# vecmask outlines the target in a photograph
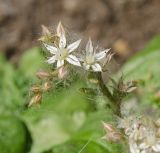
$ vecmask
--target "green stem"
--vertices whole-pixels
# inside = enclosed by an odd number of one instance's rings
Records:
[[[101,72],[98,72],[97,75],[97,77],[100,89],[104,96],[108,98],[109,100],[109,104],[111,107],[114,113],[118,115],[119,117],[120,115],[120,108],[119,104],[118,104],[116,99],[115,99],[109,90],[106,86],[103,80]]]

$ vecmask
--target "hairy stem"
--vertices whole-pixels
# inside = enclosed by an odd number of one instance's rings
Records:
[[[116,115],[120,116],[120,107],[118,102],[117,104],[117,99],[115,98],[114,97],[110,91],[105,84],[103,80],[101,72],[98,72],[97,75],[97,77],[100,89],[104,96],[108,98],[109,100],[109,104],[113,111]]]

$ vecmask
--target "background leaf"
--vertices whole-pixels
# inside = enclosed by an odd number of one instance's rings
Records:
[[[0,152],[5,153],[28,153],[26,152],[30,150],[28,150],[30,146],[29,146],[31,142],[31,139],[27,130],[23,123],[17,118],[13,116],[8,116],[0,115]]]
[[[138,54],[133,58],[130,60],[123,66],[121,71],[124,73],[127,80],[136,80],[139,82],[138,89],[138,94],[140,98],[142,103],[153,104],[155,104],[155,106],[160,106],[160,95],[158,98],[158,92],[160,92],[160,82],[159,78],[160,74],[160,36],[158,36],[150,42],[148,46],[143,51]]]

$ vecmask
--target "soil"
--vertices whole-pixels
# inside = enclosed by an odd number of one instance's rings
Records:
[[[69,29],[76,33],[85,36],[87,39],[90,35],[92,39],[97,42],[104,47],[111,48],[116,52],[118,56],[121,61],[125,60],[127,57],[142,49],[144,46],[151,38],[160,33],[160,0],[11,0],[0,0],[0,51],[3,51],[8,59],[16,61],[25,50],[33,46],[37,45],[37,38],[39,37],[41,29],[41,25],[43,24],[50,27],[55,27],[60,19],[64,25]]]

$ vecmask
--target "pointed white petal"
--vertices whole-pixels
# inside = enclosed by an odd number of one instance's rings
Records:
[[[152,147],[155,152],[160,152],[160,143],[157,143],[156,145]]]
[[[147,143],[141,143],[139,146],[140,149],[145,149],[149,147],[145,144]]]
[[[64,60],[58,60],[57,63],[57,68],[58,68],[64,65]]]
[[[130,153],[140,153],[140,150],[136,143],[130,138],[129,141]]]
[[[67,59],[66,59],[69,63],[77,66],[81,66],[81,65],[77,57],[73,55],[69,55]]]
[[[64,48],[66,46],[66,42],[65,31],[60,21],[57,27],[57,34],[59,37],[60,38],[59,45],[60,48]]]
[[[48,64],[52,64],[55,63],[56,60],[56,56],[51,56],[53,57],[50,57],[47,61]]]
[[[89,53],[93,53],[93,47],[91,39],[89,37],[89,40],[86,46],[86,52]]]
[[[106,49],[106,50],[100,52],[95,55],[96,59],[99,60],[103,59],[106,55],[110,49]]]
[[[81,39],[69,45],[67,48],[69,50],[69,54],[70,53],[76,49],[77,49],[81,41]]]
[[[50,53],[55,54],[57,53],[57,48],[53,46],[49,45],[45,43],[44,44],[44,45],[49,52],[50,50]]]
[[[41,25],[42,29],[42,34],[45,35],[50,35],[51,34],[49,30],[45,25]]]
[[[63,34],[60,36],[59,45],[60,48],[65,48],[66,46],[66,38],[64,34]]]
[[[102,71],[102,69],[100,65],[101,64],[96,63],[95,64],[91,66],[93,70],[93,71],[97,72]]]

